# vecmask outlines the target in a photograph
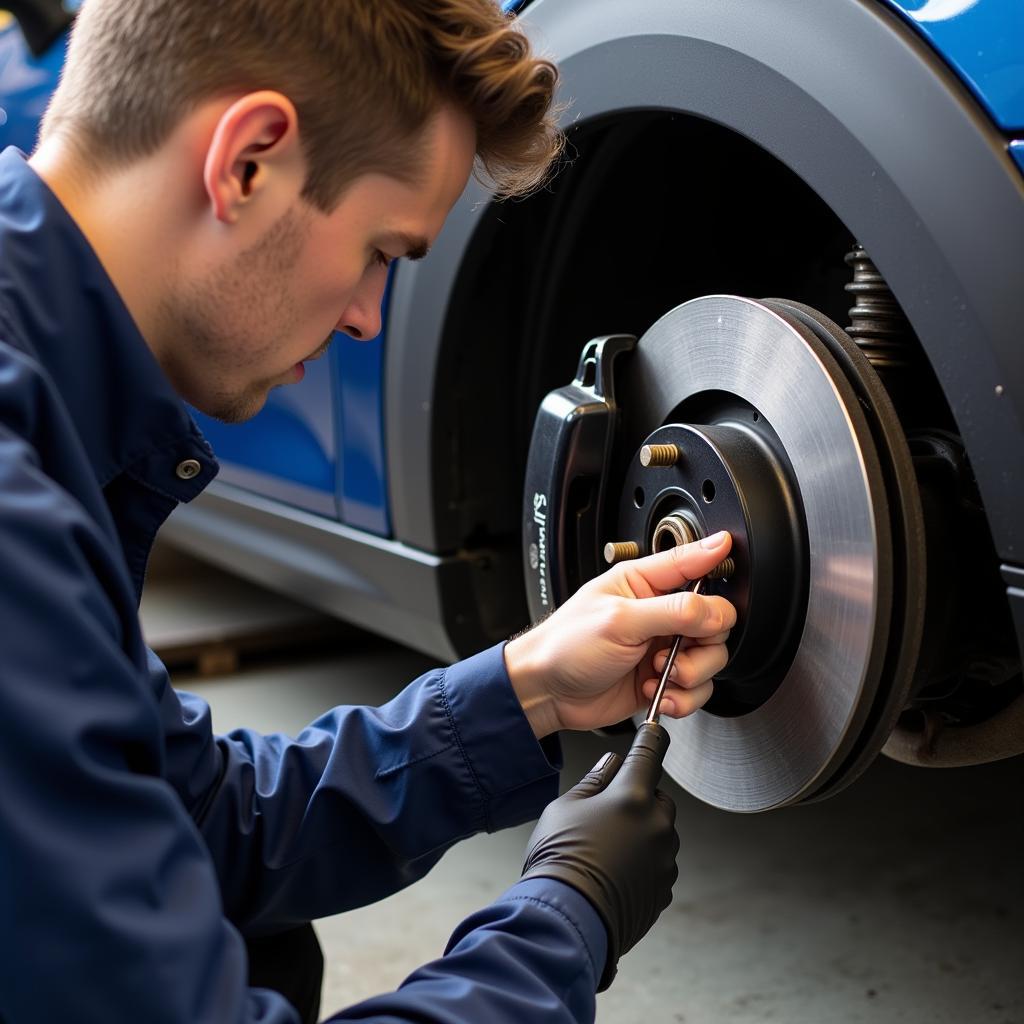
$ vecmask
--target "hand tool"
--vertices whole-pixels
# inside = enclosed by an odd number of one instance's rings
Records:
[[[667,685],[668,678],[677,655],[682,639],[682,635],[676,635],[661,675],[658,686],[650,704],[647,715],[643,724],[658,724],[660,717],[659,707]],[[700,594],[704,581],[704,576],[694,581],[685,589],[689,589],[696,594]]]
[[[645,719],[639,726],[631,746],[630,756],[651,757],[659,766],[663,763],[670,741],[669,733],[659,723],[660,714],[658,709],[666,688],[669,675],[681,644],[682,636],[676,635]],[[705,577],[701,577],[684,587],[700,594]],[[660,777],[660,770],[656,775]]]

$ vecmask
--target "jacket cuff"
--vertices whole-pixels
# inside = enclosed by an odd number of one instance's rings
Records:
[[[461,752],[474,779],[486,798],[486,830],[490,832],[537,818],[544,806],[558,796],[558,774],[562,766],[561,745],[556,735],[537,740],[509,680],[503,656],[504,642],[451,666],[443,673],[442,692]]]
[[[589,900],[570,884],[551,878],[541,877],[522,880],[507,890],[495,903],[520,899],[546,905],[566,919],[572,926],[592,965],[595,990],[603,991],[608,985],[598,986],[599,978],[603,983],[608,952],[608,933],[600,916]]]

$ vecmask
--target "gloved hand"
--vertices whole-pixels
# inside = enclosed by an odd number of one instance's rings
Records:
[[[671,890],[677,876],[676,857],[679,847],[673,800],[657,788],[670,736],[659,724],[644,724],[624,759],[615,754],[606,754],[581,782],[550,804],[542,814],[528,844],[523,878],[546,877],[561,880],[581,892],[599,912],[608,932],[608,956],[598,991],[604,991],[614,979],[618,959],[644,936],[671,901]]]

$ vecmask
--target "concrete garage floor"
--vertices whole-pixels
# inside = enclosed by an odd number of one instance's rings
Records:
[[[647,938],[621,962],[617,983],[597,1000],[601,1024],[711,1024],[774,1021],[796,1024],[884,1021],[941,1024],[1024,1024],[1024,757],[980,768],[926,772],[879,759],[852,788],[822,804],[749,817],[712,810],[666,782],[678,805],[682,845],[673,903]],[[427,878],[380,904],[317,923],[327,962],[323,1014],[396,986],[417,965],[440,954],[453,927],[467,914],[496,896],[517,878],[531,824],[496,835],[476,837],[452,849]],[[249,669],[208,681],[176,675],[177,686],[199,693],[211,703],[218,731],[241,725],[292,734],[334,703],[381,703],[432,663],[394,644],[350,633],[344,652]],[[565,786],[575,783],[607,748],[624,749],[629,741],[576,733],[565,737]],[[146,629],[160,627],[159,575],[152,575]]]

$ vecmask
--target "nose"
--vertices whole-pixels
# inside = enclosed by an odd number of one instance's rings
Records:
[[[361,290],[354,296],[340,318],[335,329],[357,340],[371,340],[380,334],[382,326],[382,306],[384,285]]]

